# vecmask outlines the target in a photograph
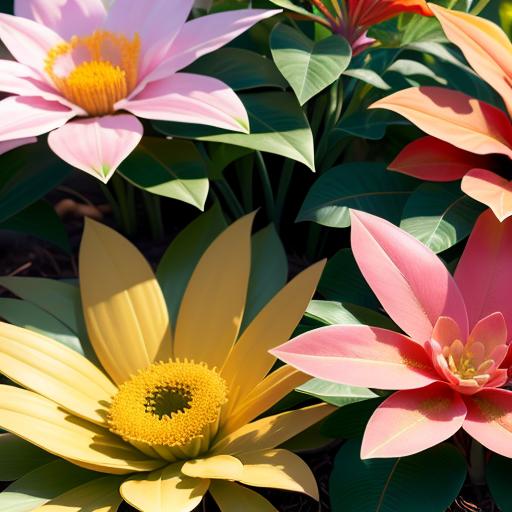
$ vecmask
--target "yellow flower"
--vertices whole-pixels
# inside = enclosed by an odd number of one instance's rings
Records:
[[[301,491],[317,499],[317,487],[311,471],[297,455],[276,447],[329,414],[332,409],[324,404],[260,418],[271,406],[308,378],[287,365],[269,374],[275,360],[267,351],[289,339],[315,290],[324,262],[316,263],[293,279],[257,314],[250,324],[240,333],[249,282],[253,214],[236,221],[213,242],[200,259],[183,294],[175,326],[171,324],[162,292],[148,263],[132,244],[110,229],[93,221],[87,221],[80,251],[80,285],[85,320],[90,341],[103,370],[78,353],[53,340],[32,331],[0,322],[0,372],[25,389],[0,384],[0,427],[76,466],[98,473],[36,509],[41,512],[87,511],[94,512],[114,512],[123,499],[142,512],[185,512],[193,510],[209,490],[223,512],[275,510],[268,501],[243,485]]]

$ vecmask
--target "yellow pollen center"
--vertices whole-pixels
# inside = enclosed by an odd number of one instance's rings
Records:
[[[443,355],[447,362],[451,372],[464,380],[473,379],[476,377],[484,376],[487,371],[494,365],[494,361],[485,358],[483,352],[478,355],[475,352],[477,343],[471,343],[464,345],[460,340],[456,340],[449,346],[444,347],[443,351]]]
[[[114,104],[127,96],[135,88],[138,78],[138,65],[140,50],[140,39],[137,33],[131,41],[126,36],[106,31],[96,31],[91,35],[83,37],[73,36],[69,41],[56,46],[49,51],[45,63],[45,71],[65,98],[84,109],[90,116],[98,116],[110,114],[114,111]]]
[[[166,363],[156,363],[141,371],[130,380],[121,385],[111,404],[109,415],[110,430],[133,444],[147,453],[151,451],[169,460],[196,455],[208,448],[210,441],[218,431],[221,410],[227,399],[227,388],[224,379],[214,370],[209,369],[205,364],[186,361],[170,361]]]

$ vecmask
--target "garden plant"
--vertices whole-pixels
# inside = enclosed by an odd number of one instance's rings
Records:
[[[512,0],[42,0],[0,0],[0,512],[512,512]]]

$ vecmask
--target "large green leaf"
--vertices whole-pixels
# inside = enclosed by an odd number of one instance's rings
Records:
[[[496,503],[502,512],[512,512],[512,495],[510,487],[510,476],[512,473],[512,459],[501,456],[497,454],[493,454],[487,466],[486,475],[487,484]]]
[[[70,249],[69,238],[62,222],[52,206],[43,199],[34,203],[23,210],[12,216],[0,224],[0,230],[4,229],[28,234],[49,242],[69,253]]]
[[[425,183],[420,186],[409,198],[404,208],[400,227],[414,236],[425,245],[437,253],[441,252],[451,247],[469,235],[477,218],[484,209],[482,205],[462,193],[458,183],[450,184],[442,184]]]
[[[154,137],[145,137],[128,159],[124,161],[119,171],[125,178],[138,187],[155,194],[179,200],[203,210],[208,192],[209,186],[206,163],[193,143],[180,140],[170,140]]]
[[[340,165],[331,169],[320,176],[310,189],[298,214],[297,221],[313,221],[325,226],[342,228],[350,225],[349,209],[353,208],[377,215],[395,223],[399,222],[404,204],[416,186],[417,180],[400,174],[387,171],[385,164],[365,162],[359,162]]]
[[[71,168],[53,154],[43,141],[16,149],[5,154],[0,157],[0,205],[0,223],[4,221],[38,200],[60,183],[70,172]]]
[[[353,403],[359,402],[377,397],[378,396],[369,389],[330,382],[315,378],[296,388],[296,391],[312,396],[330,404],[339,407]]]
[[[273,62],[257,53],[243,49],[235,48],[221,48],[215,52],[205,55],[193,63],[187,70],[194,73],[214,77],[224,82],[236,91],[262,87],[274,87],[285,89],[287,84]]]
[[[457,448],[449,444],[442,444],[415,455],[396,459],[380,459],[360,460],[360,441],[352,440],[343,445],[336,456],[334,469],[330,478],[330,493],[332,512],[444,512],[452,503],[457,496],[466,478],[466,464],[463,456]]]
[[[345,39],[337,35],[330,36],[317,42],[312,41],[301,32],[285,24],[278,24],[272,31],[270,41],[272,55],[277,66],[294,91],[301,105],[320,92],[338,79],[347,68],[351,59],[351,47]]]
[[[197,139],[206,141],[221,142],[272,153],[292,159],[302,163],[314,171],[314,153],[313,136],[307,118],[295,99],[291,94],[282,92],[267,92],[263,93],[253,93],[240,96],[247,110],[249,117],[251,134],[226,132],[222,130],[206,126],[156,121],[153,124],[156,129],[165,135]]]
[[[217,203],[212,209],[198,217],[185,228],[172,242],[159,263],[156,274],[164,295],[171,319],[171,325],[175,326],[179,307],[187,284],[199,259],[210,244],[226,227],[226,222],[220,208]]]

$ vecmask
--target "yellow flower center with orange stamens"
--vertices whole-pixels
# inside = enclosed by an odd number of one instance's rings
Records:
[[[211,440],[218,432],[221,410],[227,399],[227,387],[225,381],[216,370],[209,369],[206,364],[190,362],[185,360],[154,364],[121,385],[111,404],[109,415],[110,430],[148,454],[162,457],[168,460],[192,457],[208,449]]]
[[[130,41],[126,36],[106,31],[95,31],[92,35],[83,37],[74,36],[67,42],[59,44],[49,51],[45,64],[45,71],[65,98],[84,109],[90,116],[101,116],[113,113],[115,103],[124,98],[135,88],[138,78],[138,69],[140,49],[140,39],[137,33]]]
[[[473,344],[464,345],[460,340],[456,340],[449,346],[444,347],[443,354],[448,364],[450,371],[464,380],[482,376],[493,366],[494,361],[478,357],[474,352]]]

